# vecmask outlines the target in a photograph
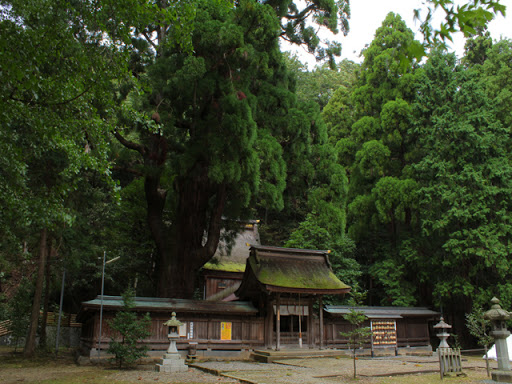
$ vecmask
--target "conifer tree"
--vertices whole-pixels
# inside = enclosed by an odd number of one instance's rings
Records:
[[[358,79],[349,101],[342,102],[353,106],[354,114],[345,116],[342,121],[353,125],[335,128],[340,137],[336,145],[339,163],[347,169],[349,179],[347,224],[349,236],[357,242],[359,263],[366,266],[367,286],[370,300],[379,300],[386,304],[409,305],[414,303],[416,286],[407,276],[409,272],[404,255],[405,240],[412,234],[415,223],[415,192],[417,187],[409,172],[412,154],[415,150],[415,143],[409,132],[409,126],[412,120],[412,109],[410,104],[414,98],[416,62],[412,61],[405,65],[402,59],[404,47],[410,46],[414,42],[413,35],[399,15],[390,13],[376,32],[375,38],[364,52],[364,59]],[[330,119],[338,115],[330,113],[326,118]],[[333,126],[339,122],[327,120]]]

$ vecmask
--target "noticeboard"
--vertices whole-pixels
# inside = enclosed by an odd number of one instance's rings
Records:
[[[375,346],[387,347],[390,346],[396,346],[397,344],[396,324],[395,320],[372,320],[371,324],[372,336],[372,345]]]

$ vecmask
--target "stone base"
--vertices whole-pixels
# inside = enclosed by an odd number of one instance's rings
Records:
[[[156,364],[155,370],[159,372],[168,372],[166,373],[175,372],[184,372],[188,371],[188,367],[185,363],[181,358],[181,356],[177,353],[173,354],[165,354],[163,359],[160,359],[159,364]]]
[[[494,382],[508,383],[512,383],[512,371],[505,371],[494,370],[491,374]]]

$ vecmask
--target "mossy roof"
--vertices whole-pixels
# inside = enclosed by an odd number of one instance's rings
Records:
[[[339,280],[330,268],[327,251],[305,250],[273,247],[253,246],[247,264],[250,271],[244,276],[244,280],[251,279],[251,274],[267,291],[286,292],[320,293],[324,294],[333,293],[347,293],[351,288]]]
[[[246,266],[245,259],[244,262],[239,262],[231,261],[225,258],[220,258],[209,262],[204,265],[203,268],[205,270],[217,271],[230,272],[244,272]]]

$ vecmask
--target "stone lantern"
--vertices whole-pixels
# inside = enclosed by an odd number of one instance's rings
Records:
[[[498,367],[497,371],[492,372],[492,377],[494,381],[501,382],[512,382],[512,373],[510,370],[509,354],[506,340],[510,333],[507,329],[506,322],[511,317],[511,313],[501,308],[500,304],[500,300],[495,297],[491,301],[491,309],[484,314],[484,319],[489,320],[492,326],[492,330],[490,334],[495,340],[496,353],[497,357]]]
[[[168,347],[167,353],[178,353],[178,351],[176,345],[176,341],[179,340],[179,327],[183,325],[183,323],[182,323],[176,319],[176,313],[172,311],[171,317],[172,318],[163,324],[168,327],[168,338],[170,342],[169,349]]]
[[[179,340],[179,327],[184,324],[176,319],[176,313],[172,311],[171,319],[163,324],[168,327],[168,336],[170,343],[169,347],[166,354],[164,355],[163,359],[160,360],[160,364],[156,364],[156,370],[160,372],[176,372],[185,371],[188,369],[181,357],[177,349],[176,345],[176,341]]]
[[[453,327],[445,322],[443,317],[441,317],[439,323],[432,328],[436,329],[440,329],[440,333],[437,334],[437,337],[441,340],[438,348],[450,348],[449,343],[448,345],[447,340],[450,335],[447,331],[447,330],[452,328]]]

